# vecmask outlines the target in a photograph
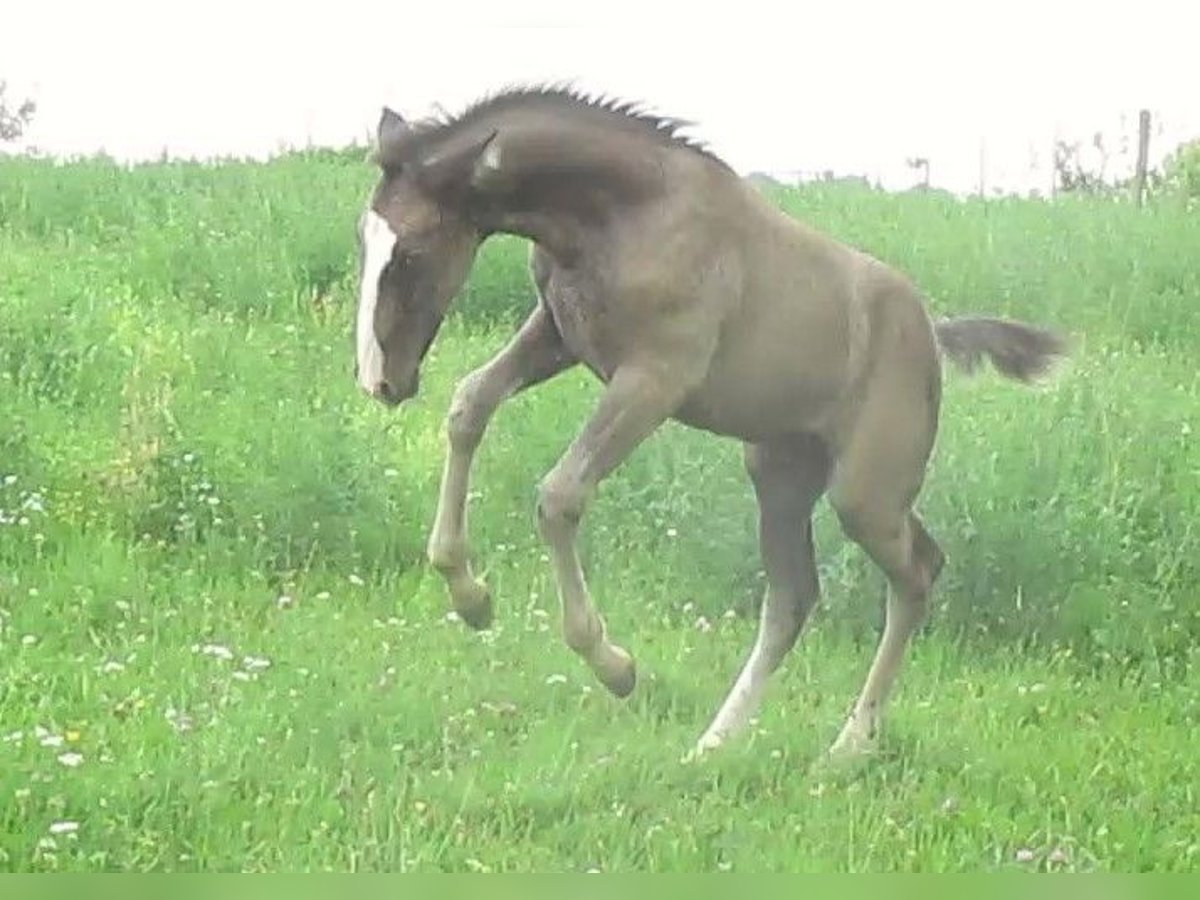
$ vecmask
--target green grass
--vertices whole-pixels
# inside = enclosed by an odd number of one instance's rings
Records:
[[[777,195],[784,208],[907,269],[930,293],[935,311],[1009,313],[1071,330],[1078,352],[1054,384],[1032,391],[988,375],[947,378],[941,436],[920,509],[949,556],[932,619],[914,646],[894,698],[879,760],[853,775],[814,768],[862,681],[881,622],[881,578],[820,507],[817,532],[825,603],[773,685],[754,733],[698,767],[679,762],[717,707],[754,637],[749,610],[761,587],[752,500],[736,444],[668,425],[605,483],[586,523],[582,545],[595,595],[615,638],[636,655],[643,681],[628,702],[610,699],[560,640],[553,582],[533,525],[533,489],[584,420],[598,386],[577,371],[514,400],[499,413],[477,459],[472,545],[498,600],[497,627],[476,635],[448,617],[444,587],[422,562],[442,461],[441,420],[456,378],[497,350],[531,301],[521,242],[490,242],[425,368],[422,398],[393,414],[362,398],[350,379],[355,216],[373,177],[360,152],[298,154],[267,163],[161,164],[126,170],[105,162],[0,162],[0,870],[1195,870],[1200,868],[1197,731],[1200,714],[1200,414],[1200,219],[1166,203],[1142,210],[1105,202],[966,201],[818,186]]]

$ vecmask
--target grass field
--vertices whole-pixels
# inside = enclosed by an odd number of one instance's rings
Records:
[[[605,483],[583,530],[590,579],[613,636],[635,654],[643,680],[629,701],[612,700],[560,640],[554,586],[533,523],[534,487],[581,424],[598,386],[577,372],[513,400],[496,418],[477,460],[471,527],[475,555],[497,597],[497,627],[476,635],[448,617],[443,583],[423,563],[442,460],[441,420],[456,378],[496,350],[531,303],[522,242],[490,241],[425,367],[423,396],[394,414],[363,398],[351,381],[355,219],[373,174],[357,152],[216,165],[0,162],[0,870],[49,870],[1110,870],[1200,870],[1200,448],[1200,219],[1165,202],[1142,211],[1106,201],[965,201],[826,185],[778,195],[787,210],[908,270],[929,293],[934,311],[1014,314],[1071,331],[1077,353],[1054,383],[1032,392],[989,373],[970,379],[948,372],[941,434],[920,509],[949,556],[930,622],[914,646],[894,699],[879,760],[855,774],[814,769],[863,679],[881,622],[882,579],[820,507],[817,539],[825,602],[773,685],[754,733],[699,766],[679,763],[719,703],[753,639],[752,603],[761,587],[752,496],[736,445],[670,425]]]

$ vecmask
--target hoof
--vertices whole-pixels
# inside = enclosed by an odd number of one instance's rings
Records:
[[[684,764],[696,763],[710,756],[724,745],[725,739],[722,735],[706,732],[697,742],[694,747],[685,754],[682,760]]]
[[[609,651],[602,667],[597,667],[597,674],[603,685],[617,698],[625,698],[633,692],[637,682],[636,667],[634,660],[628,653],[621,648],[614,645],[609,647]]]
[[[878,745],[876,733],[877,729],[868,724],[855,719],[850,719],[846,723],[838,737],[830,747],[826,755],[829,761],[836,764],[853,763],[868,758],[874,754]]]
[[[494,618],[492,601],[490,592],[485,585],[477,581],[469,581],[467,590],[456,594],[453,598],[454,609],[463,622],[474,630],[484,630],[490,626]]]

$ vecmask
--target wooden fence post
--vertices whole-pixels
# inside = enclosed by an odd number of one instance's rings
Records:
[[[1135,202],[1140,208],[1144,202],[1147,175],[1149,139],[1150,135],[1150,110],[1142,109],[1139,115],[1139,133],[1138,150],[1134,183]]]

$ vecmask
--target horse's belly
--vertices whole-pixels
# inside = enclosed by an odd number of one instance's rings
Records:
[[[848,385],[844,357],[839,354],[804,352],[805,348],[797,347],[792,351],[781,355],[762,348],[755,354],[718,354],[704,380],[685,400],[673,417],[687,425],[752,442],[767,440],[773,437],[803,433],[825,434],[830,430],[843,403]]]

